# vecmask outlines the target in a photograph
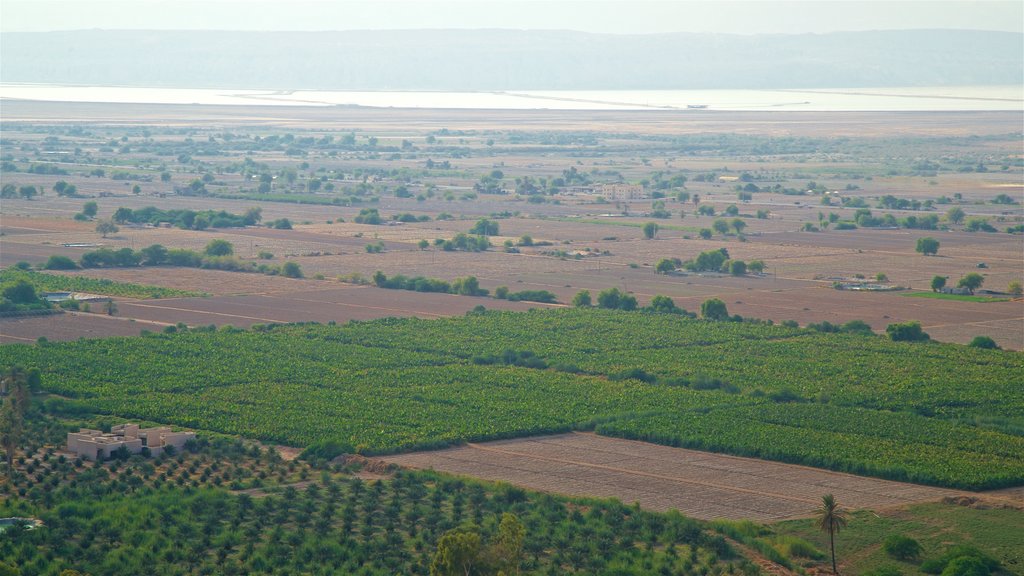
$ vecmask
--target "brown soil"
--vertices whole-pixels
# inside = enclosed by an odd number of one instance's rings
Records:
[[[517,484],[531,489],[579,496],[614,497],[624,502],[638,502],[645,508],[660,511],[675,509],[689,516],[704,519],[752,519],[758,521],[771,521],[810,516],[822,493],[833,493],[852,508],[879,508],[960,495],[955,491],[850,475],[806,467],[662,446],[634,441],[602,437],[587,432],[473,444],[455,448],[383,457],[385,461],[413,468],[426,468]]]

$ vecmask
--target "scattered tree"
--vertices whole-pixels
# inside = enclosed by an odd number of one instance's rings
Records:
[[[947,279],[943,276],[937,275],[932,278],[931,283],[931,289],[935,292],[939,292],[945,287]]]
[[[643,225],[642,230],[643,234],[646,239],[652,239],[656,237],[659,228],[657,224],[653,222],[648,222]]]
[[[986,349],[1000,349],[996,342],[989,336],[980,335],[973,338],[969,345],[971,347]]]
[[[282,275],[289,278],[303,278],[303,273],[299,264],[292,261],[288,261],[283,264],[281,270]]]
[[[573,298],[572,303],[574,307],[590,307],[592,304],[591,293],[587,290],[580,290]]]
[[[658,261],[655,267],[656,273],[662,274],[666,274],[676,270],[676,263],[671,259],[664,258]]]
[[[909,561],[917,559],[922,551],[922,547],[919,542],[912,538],[902,535],[894,535],[889,536],[884,542],[883,549],[888,555],[898,560],[905,561]]]
[[[972,294],[983,285],[984,280],[984,276],[978,273],[969,273],[958,281],[957,287],[967,288]]]
[[[959,207],[952,207],[947,211],[946,216],[947,221],[953,224],[958,225],[962,223],[966,217],[966,213]]]
[[[1009,284],[1007,289],[1008,293],[1015,297],[1019,297],[1024,295],[1024,287],[1020,281],[1013,281],[1009,283]]]
[[[117,233],[119,230],[118,226],[110,220],[104,220],[97,223],[95,230],[96,232],[101,233],[102,237],[105,238],[109,235],[107,234]]]
[[[712,226],[715,231],[722,235],[726,235],[729,230],[729,225],[727,221],[723,219],[718,219],[713,222]]]
[[[925,342],[930,340],[930,336],[922,330],[920,322],[914,321],[909,322],[888,324],[886,331],[892,341],[919,342]]]
[[[704,301],[701,306],[701,315],[704,319],[720,321],[730,319],[726,304],[721,300],[717,298],[713,298]]]
[[[234,253],[233,246],[231,243],[223,239],[214,239],[209,242],[204,249],[204,253],[209,256],[229,256]]]
[[[929,255],[933,255],[937,254],[940,245],[939,241],[931,237],[918,238],[915,251],[926,256]]]
[[[497,222],[486,219],[479,219],[476,223],[467,233],[482,236],[491,236],[499,234],[499,226]]]
[[[839,505],[832,494],[827,494],[822,497],[822,504],[816,511],[816,523],[819,529],[827,533],[829,538],[833,574],[838,574],[836,563],[836,559],[834,542],[835,536],[840,530],[846,527],[848,521],[846,512]]]

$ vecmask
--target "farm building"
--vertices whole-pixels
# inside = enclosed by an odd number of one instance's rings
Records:
[[[139,454],[147,447],[152,456],[159,456],[168,446],[178,450],[184,447],[185,443],[195,438],[194,432],[174,432],[168,427],[159,427],[142,429],[136,424],[124,424],[112,427],[110,434],[98,430],[82,429],[77,433],[73,432],[67,434],[67,450],[82,458],[95,461],[101,460],[123,447],[131,454]]]
[[[644,199],[648,197],[642,185],[638,184],[632,184],[614,183],[612,184],[602,184],[600,188],[600,193],[608,200],[629,200]]]

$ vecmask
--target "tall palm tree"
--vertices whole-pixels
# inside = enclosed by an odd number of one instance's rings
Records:
[[[827,494],[822,497],[822,505],[816,509],[816,525],[822,530],[829,534],[833,574],[838,574],[836,560],[834,542],[835,534],[847,525],[848,519],[847,512],[840,507],[832,494]]]

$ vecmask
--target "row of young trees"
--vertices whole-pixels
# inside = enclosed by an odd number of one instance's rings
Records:
[[[95,268],[157,266],[176,266],[246,272],[258,272],[271,275],[280,275],[292,278],[303,278],[303,273],[298,263],[290,261],[278,266],[243,261],[235,257],[234,248],[230,242],[222,239],[210,240],[202,253],[186,249],[169,249],[158,243],[136,251],[126,247],[117,250],[104,248],[84,253],[77,264],[68,257],[60,255],[52,255],[42,267],[47,270],[70,270],[80,268]]]

